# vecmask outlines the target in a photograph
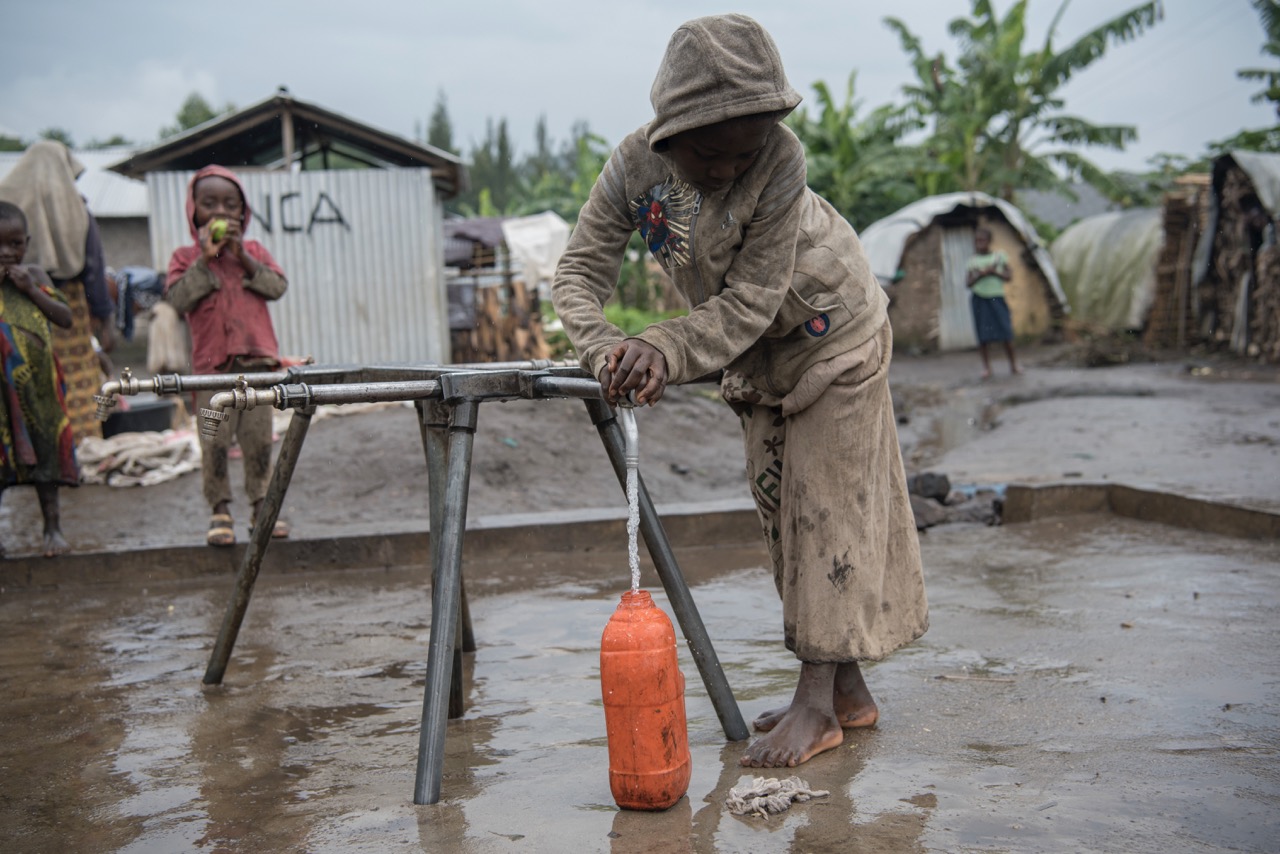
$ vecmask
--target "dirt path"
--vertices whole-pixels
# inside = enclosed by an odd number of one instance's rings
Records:
[[[1026,352],[1026,374],[980,382],[975,355],[896,356],[891,377],[900,420],[900,436],[909,473],[932,470],[947,474],[956,485],[1105,479],[1224,499],[1280,510],[1280,387],[1277,372],[1232,362],[1194,363],[1186,359],[1085,369],[1060,348]],[[313,421],[282,513],[300,538],[421,530],[427,507],[426,467],[412,407],[385,405],[353,415],[322,415]],[[520,401],[481,406],[468,503],[468,517],[622,505],[623,497],[594,427],[580,401]],[[747,498],[738,424],[710,385],[674,388],[659,406],[638,412],[642,474],[656,505]],[[119,489],[96,485],[63,490],[64,530],[76,550],[123,549],[202,542],[206,521],[198,472],[153,486]],[[11,555],[37,551],[41,527],[34,492],[13,489],[0,506],[0,537]],[[248,520],[237,467],[233,466],[237,534],[244,540]]]

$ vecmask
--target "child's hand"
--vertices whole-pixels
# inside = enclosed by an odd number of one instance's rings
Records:
[[[32,275],[29,268],[24,265],[18,264],[7,267],[4,271],[5,276],[23,293],[29,296],[40,289],[36,279]]]
[[[667,364],[664,356],[658,349],[640,339],[626,339],[608,355],[605,368],[600,378],[602,390],[607,401],[615,405],[632,391],[636,391],[635,400],[637,404],[653,406],[663,395],[667,381]]]
[[[223,244],[225,249],[235,255],[248,274],[252,275],[258,267],[257,261],[250,256],[245,248],[242,223],[238,220],[227,220],[226,234]]]
[[[216,259],[228,242],[230,238],[233,223],[229,220],[224,220],[227,224],[226,232],[221,240],[214,240],[212,233],[213,219],[198,228],[197,233],[203,256],[206,262],[210,262]]]

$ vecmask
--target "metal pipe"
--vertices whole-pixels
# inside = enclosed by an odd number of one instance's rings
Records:
[[[462,552],[472,454],[479,402],[474,400],[464,400],[454,406],[449,436],[447,481],[445,491],[445,513],[439,543],[432,551],[439,560],[433,568],[432,613],[427,669],[414,797],[414,804],[433,804],[439,801],[443,770],[448,701],[450,689],[459,610]]]
[[[444,526],[448,444],[449,407],[441,401],[416,401],[419,417],[419,425],[427,465],[428,489],[429,541],[432,567],[440,565],[439,547],[443,539],[440,533]],[[462,654],[468,652],[476,652],[476,647],[466,592],[465,578],[459,577],[459,605],[460,617],[455,641],[448,711],[449,719],[461,718],[465,711],[465,686],[463,681]]]
[[[639,461],[639,433],[633,406],[619,406],[618,415],[621,422],[625,439],[625,461],[628,469],[638,469]]]
[[[541,375],[534,378],[532,383],[535,394],[540,397],[559,397],[589,399],[596,398],[603,399],[598,380],[587,377],[574,377],[554,375]]]
[[[194,391],[222,390],[234,387],[242,378],[249,387],[266,387],[285,382],[290,378],[290,373],[285,371],[238,374],[181,375],[177,374],[160,374],[144,380],[134,377],[130,368],[124,367],[119,379],[106,381],[94,397],[97,407],[98,420],[105,421],[116,404],[118,396],[131,396],[146,392],[162,395],[171,395]]]
[[[638,478],[640,527],[653,562],[726,735],[730,740],[739,741],[747,738],[749,733],[715,651],[642,478]],[[585,403],[597,428],[620,483],[626,484],[626,451],[621,429],[607,403],[600,397],[586,399]]]
[[[210,430],[216,432],[216,426],[226,419],[225,411],[229,409],[246,410],[265,405],[281,409],[320,405],[419,400],[441,396],[441,379],[459,383],[466,374],[499,373],[495,371],[442,371],[440,379],[310,385],[305,383],[276,385],[263,389],[253,388],[246,376],[236,377],[235,388],[212,395],[209,408],[200,410],[202,434]],[[520,390],[498,390],[484,396],[492,399],[523,397],[556,397],[597,398],[601,395],[598,383],[591,378],[535,374],[509,370],[522,381]]]
[[[227,419],[226,409],[247,410],[260,406],[272,406],[281,410],[289,408],[300,409],[320,405],[421,400],[440,396],[440,383],[436,380],[377,383],[350,383],[321,385],[297,384],[278,385],[265,389],[253,389],[241,384],[232,390],[215,393],[210,399],[210,406],[199,410],[201,434],[210,437],[215,435],[220,424]]]
[[[312,409],[293,413],[279,452],[267,492],[260,506],[249,544],[243,556],[237,577],[235,591],[229,604],[203,680],[204,684],[220,684],[222,680],[247,609],[266,549],[270,542],[275,524],[298,459],[313,413]]]
[[[304,380],[310,384],[325,383],[327,378],[345,379],[353,375],[364,375],[371,381],[385,381],[376,378],[384,376],[390,381],[431,379],[442,373],[523,370],[533,371],[554,370],[581,372],[583,377],[588,377],[576,360],[554,360],[544,359],[490,363],[460,363],[447,365],[413,364],[360,367],[356,365],[317,365],[312,362],[277,371],[240,374],[228,373],[194,375],[159,374],[145,380],[134,377],[130,368],[123,368],[119,379],[106,381],[95,396],[98,420],[105,421],[116,404],[118,396],[131,396],[146,392],[168,395],[197,391],[220,391],[234,388],[242,376],[250,388],[262,388]]]

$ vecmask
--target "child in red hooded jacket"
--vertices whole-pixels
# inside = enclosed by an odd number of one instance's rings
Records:
[[[186,319],[191,333],[193,374],[262,372],[276,370],[280,364],[278,344],[266,302],[282,297],[288,283],[279,265],[259,242],[244,238],[252,217],[240,180],[229,170],[214,164],[198,170],[189,184],[186,205],[187,220],[195,244],[176,249],[169,263],[165,299]],[[235,543],[228,464],[231,441],[237,440],[243,453],[245,485],[255,518],[265,496],[271,471],[272,409],[263,407],[245,411],[232,410],[213,440],[201,436],[203,494],[212,509],[207,544],[226,547]],[[196,407],[208,407],[212,391],[196,394]],[[273,531],[273,536],[288,536],[288,526],[280,520]]]

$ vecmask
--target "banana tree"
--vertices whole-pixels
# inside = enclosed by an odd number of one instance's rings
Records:
[[[1280,59],[1280,4],[1275,0],[1251,0],[1252,5],[1258,14],[1266,36],[1266,40],[1261,50],[1263,55],[1273,60]],[[1251,101],[1255,103],[1270,102],[1280,117],[1280,68],[1246,68],[1237,71],[1237,76],[1241,79],[1263,83],[1264,88],[1252,96]]]
[[[856,72],[849,75],[842,103],[837,103],[829,87],[822,80],[814,84],[818,109],[814,117],[804,108],[791,115],[787,122],[804,144],[807,158],[809,186],[825,198],[856,227],[864,227],[914,200],[920,195],[910,175],[920,166],[920,155],[915,147],[903,144],[903,138],[924,125],[900,107],[885,104],[860,119],[861,102],[855,98]]]
[[[1017,0],[1001,18],[989,0],[971,0],[971,16],[952,19],[948,30],[960,45],[954,67],[943,54],[926,55],[919,39],[897,18],[886,18],[886,25],[897,33],[918,79],[904,88],[909,107],[933,128],[925,145],[935,165],[923,180],[939,189],[985,190],[1010,201],[1018,188],[1064,189],[1070,178],[1080,177],[1105,191],[1116,191],[1108,176],[1080,152],[1087,147],[1120,149],[1137,138],[1136,128],[1128,125],[1100,125],[1062,111],[1066,103],[1059,90],[1076,74],[1103,58],[1109,47],[1131,41],[1156,24],[1163,15],[1159,0],[1141,4],[1088,31],[1062,50],[1054,50],[1054,37],[1069,0],[1059,6],[1041,47],[1025,53],[1027,0]]]

